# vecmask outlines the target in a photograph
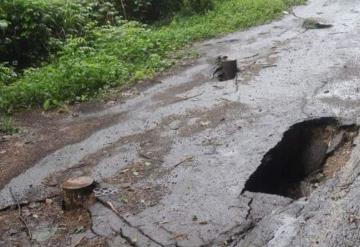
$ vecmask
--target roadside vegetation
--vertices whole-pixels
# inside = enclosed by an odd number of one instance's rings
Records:
[[[0,138],[2,134],[7,135],[9,135],[14,134],[18,132],[18,129],[13,122],[12,118],[8,116],[1,116],[0,119]]]
[[[173,65],[178,58],[174,53],[192,42],[221,35],[236,30],[260,24],[277,17],[285,10],[295,4],[301,4],[304,0],[176,0],[172,1],[160,0],[48,0],[3,0],[0,4],[0,112],[11,113],[16,110],[37,106],[48,109],[61,104],[83,101],[111,87],[130,85],[136,81],[148,79]]]

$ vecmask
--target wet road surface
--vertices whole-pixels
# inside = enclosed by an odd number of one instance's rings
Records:
[[[103,204],[97,203],[90,210],[93,223],[93,233],[108,237],[111,245],[115,246],[127,237],[136,237],[138,246],[250,246],[355,246],[360,244],[360,238],[356,226],[359,209],[357,185],[360,181],[356,176],[360,154],[358,147],[354,147],[349,160],[342,170],[308,197],[295,200],[275,195],[248,192],[241,194],[246,182],[261,163],[263,156],[281,140],[283,133],[296,123],[309,119],[323,117],[335,117],[356,123],[360,110],[360,60],[360,4],[354,0],[311,0],[307,5],[295,8],[294,12],[300,17],[317,17],[335,25],[329,29],[303,31],[302,19],[290,14],[278,21],[195,45],[202,55],[194,65],[174,75],[162,78],[162,82],[141,91],[120,104],[89,112],[80,112],[79,119],[85,121],[95,118],[121,117],[76,143],[59,148],[7,183],[0,192],[0,204],[2,208],[13,204],[9,188],[25,199],[43,198],[54,192],[54,188],[45,185],[44,181],[52,180],[59,181],[66,177],[78,175],[91,175],[103,186],[116,188],[121,192],[131,185],[132,189],[121,201],[117,195],[104,198],[121,211],[121,218]],[[209,61],[219,55],[226,55],[238,61],[241,72],[237,84],[234,80],[219,82],[211,79],[211,65]],[[113,234],[117,229],[122,229],[122,235]]]

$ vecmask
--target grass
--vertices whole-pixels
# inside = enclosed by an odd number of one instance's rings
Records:
[[[15,82],[9,85],[0,85],[0,111],[9,113],[22,108],[27,108],[35,106],[41,106],[47,109],[58,105],[62,102],[69,103],[76,101],[83,101],[108,88],[126,85],[130,85],[139,80],[148,79],[173,65],[176,61],[172,54],[192,42],[225,34],[237,30],[260,24],[280,16],[282,11],[295,4],[301,4],[304,0],[215,0],[215,9],[202,15],[198,15],[187,17],[177,16],[171,23],[158,27],[145,26],[135,22],[129,22],[122,25],[96,28],[87,37],[77,38],[69,38],[62,52],[49,64],[36,69],[29,69]]]
[[[0,117],[0,134],[4,134],[9,135],[14,134],[18,132],[18,128],[16,128],[11,117],[7,116],[2,116],[4,117]]]

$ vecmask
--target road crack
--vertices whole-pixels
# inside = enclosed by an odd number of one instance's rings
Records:
[[[118,234],[119,232],[120,237],[121,237],[126,240],[127,243],[131,246],[135,247],[139,247],[136,242],[137,241],[134,241],[129,237],[124,234],[122,229],[120,227]]]
[[[247,203],[248,207],[247,214],[245,218],[246,219],[247,219],[251,216],[252,208],[251,203],[252,205],[253,199],[254,198],[250,198],[248,204]]]
[[[162,247],[165,247],[165,245],[156,240],[146,233],[140,228],[131,224],[127,219],[120,214],[110,202],[104,201],[99,198],[97,198],[98,203],[99,202],[105,207],[113,211],[116,215],[124,224],[130,228],[134,229],[141,235],[150,241]],[[122,237],[126,240],[128,241],[129,240],[123,237],[125,236],[121,229],[120,234],[121,238]],[[135,246],[137,245],[133,245],[131,246]],[[133,242],[131,239],[130,240]],[[128,236],[127,238],[129,238]]]

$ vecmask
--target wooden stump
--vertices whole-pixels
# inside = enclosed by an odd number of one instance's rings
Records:
[[[95,202],[95,197],[93,192],[94,186],[94,179],[85,176],[81,177],[71,178],[67,180],[62,184],[62,188],[63,204],[65,210],[71,210],[81,208],[86,208]]]
[[[235,78],[238,72],[237,64],[237,60],[225,60],[227,61],[223,61],[222,64],[223,78],[221,78],[225,81],[226,80],[230,80]]]

